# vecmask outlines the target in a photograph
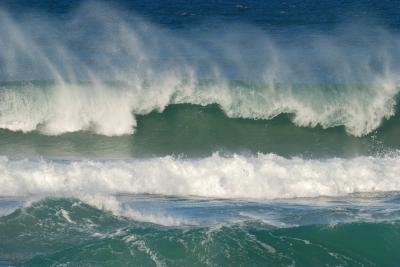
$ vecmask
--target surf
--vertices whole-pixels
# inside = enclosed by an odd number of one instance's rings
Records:
[[[47,135],[58,135],[64,133],[91,130],[98,134],[113,136],[133,134],[137,125],[135,116],[148,114],[152,112],[161,112],[170,105],[179,104],[188,104],[205,106],[215,104],[229,117],[257,120],[270,120],[281,114],[292,114],[291,120],[296,125],[302,127],[314,127],[318,125],[324,128],[343,126],[350,135],[363,136],[377,129],[383,122],[394,115],[399,87],[395,84],[370,85],[366,84],[271,84],[237,81],[222,81],[198,80],[192,81],[176,80],[169,84],[162,81],[147,81],[134,85],[124,82],[107,82],[103,83],[87,82],[67,82],[45,81],[17,82],[3,82],[0,86],[0,128],[25,132],[38,131]]]
[[[190,217],[194,207],[208,206],[226,215],[246,209],[247,213],[255,212],[260,216],[260,209],[268,212],[276,215],[278,221],[282,221],[279,226],[270,221],[245,215],[228,222],[205,223],[198,220],[195,224],[172,225],[158,224],[163,220],[161,215],[157,224],[140,218],[129,218],[112,214],[105,210],[73,198],[47,198],[39,201],[32,202],[0,218],[0,223],[5,231],[0,232],[1,242],[13,243],[13,246],[5,246],[0,255],[3,260],[0,264],[38,266],[54,263],[70,265],[103,264],[114,266],[131,261],[147,265],[213,264],[246,263],[250,260],[255,265],[261,266],[267,263],[273,266],[279,266],[287,264],[372,264],[390,264],[400,259],[394,245],[397,241],[391,238],[397,235],[399,228],[398,214],[394,211],[382,210],[374,210],[366,203],[347,207],[336,200],[332,202],[343,207],[323,208],[316,206],[304,213],[305,202],[301,205],[278,203],[220,202],[214,200],[178,199],[162,199],[165,207],[172,203],[175,208],[179,207],[187,210],[183,214]],[[297,218],[310,217],[313,223],[294,226],[283,222],[293,222],[288,213],[293,214]],[[347,222],[336,222],[335,220],[354,212],[353,218]],[[330,218],[331,222],[316,224],[314,216],[321,218]],[[137,200],[139,205],[146,205],[146,196]],[[398,220],[385,221],[392,212]],[[381,220],[366,217],[371,211],[373,216],[382,216]],[[304,253],[311,254],[314,257],[304,257]],[[108,255],[118,252],[118,257]],[[279,216],[285,214],[287,218]],[[55,244],[54,239],[60,241]]]
[[[309,160],[295,157],[288,159],[272,154],[260,154],[256,156],[248,157],[237,155],[230,157],[223,157],[215,154],[210,157],[195,159],[176,158],[171,156],[158,158],[127,160],[81,160],[77,161],[29,160],[12,160],[2,156],[0,163],[0,173],[2,177],[0,195],[6,197],[13,196],[46,195],[55,196],[59,195],[72,197],[81,195],[140,194],[156,194],[174,196],[193,196],[213,198],[253,199],[257,200],[283,198],[330,196],[341,196],[357,192],[379,192],[400,191],[400,185],[395,175],[398,173],[399,155],[379,157],[361,157],[350,159],[335,158],[323,160]]]
[[[365,136],[378,129],[383,122],[395,114],[396,97],[399,91],[399,49],[400,39],[397,33],[384,27],[374,26],[368,30],[361,30],[358,24],[345,25],[329,32],[309,35],[293,32],[290,37],[247,24],[240,24],[236,28],[225,23],[204,34],[201,23],[188,32],[173,31],[159,26],[139,16],[133,17],[124,11],[98,3],[84,3],[70,14],[58,20],[44,16],[32,21],[29,16],[16,17],[5,8],[1,9],[0,33],[3,38],[0,51],[1,64],[0,69],[0,128],[25,132],[38,131],[47,135],[52,135],[89,130],[101,135],[114,136],[134,134],[137,122],[135,116],[163,110],[172,104],[218,105],[228,117],[269,120],[281,114],[293,114],[292,120],[295,125],[302,127],[314,127],[318,125],[324,128],[343,126],[350,135]]]

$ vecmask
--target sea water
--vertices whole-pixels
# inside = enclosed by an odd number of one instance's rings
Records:
[[[312,1],[147,1],[11,1],[5,0],[0,5],[0,266],[391,266],[400,266],[400,116],[398,110],[400,83],[400,4],[395,1],[316,2]]]

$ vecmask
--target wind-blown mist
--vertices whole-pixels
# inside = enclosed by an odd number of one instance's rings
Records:
[[[357,136],[368,134],[379,127],[383,120],[394,115],[399,82],[400,36],[378,26],[369,30],[353,25],[344,25],[329,34],[325,33],[305,34],[294,32],[292,36],[277,36],[272,32],[249,25],[231,25],[226,22],[211,31],[201,31],[206,25],[199,25],[189,31],[174,31],[158,27],[138,17],[99,3],[88,3],[66,18],[57,20],[36,14],[25,15],[21,18],[12,17],[5,9],[0,12],[0,86],[0,128],[26,132],[38,130],[42,133],[51,135],[86,130],[109,136],[135,133],[135,115],[161,111],[168,105],[182,103],[206,105],[216,103],[231,118],[270,119],[282,113],[293,113],[292,121],[297,125],[314,127],[318,124],[325,128],[343,125],[348,133]]]
[[[87,0],[50,1],[0,0],[0,266],[146,266],[390,266],[400,261],[400,138],[400,2],[388,1],[240,1],[133,1],[118,0],[98,2]]]

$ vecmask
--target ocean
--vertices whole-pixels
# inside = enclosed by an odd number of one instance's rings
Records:
[[[0,4],[0,266],[400,266],[400,3],[396,1],[294,1],[235,1],[169,1],[3,0]]]

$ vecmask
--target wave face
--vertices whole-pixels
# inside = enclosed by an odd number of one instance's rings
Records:
[[[275,154],[288,158],[293,157],[300,157],[314,159],[337,157],[348,158],[363,156],[395,155],[400,147],[398,136],[400,132],[399,126],[400,118],[398,114],[394,115],[376,130],[367,135],[360,137],[349,135],[343,126],[339,126],[327,129],[317,126],[313,128],[305,127],[298,127],[292,123],[293,114],[282,114],[270,120],[257,120],[227,117],[218,105],[200,106],[202,105],[174,104],[166,107],[161,113],[157,112],[136,116],[135,134],[110,137],[96,133],[100,128],[93,123],[88,123],[88,128],[84,131],[52,135],[42,134],[49,131],[49,127],[55,127],[60,124],[39,124],[38,129],[28,133],[0,130],[0,144],[2,148],[2,155],[12,158],[38,158],[81,159],[86,157],[107,159],[114,158],[137,158],[164,157],[169,155],[189,157],[190,158],[209,157],[214,153],[230,157],[234,154],[242,155]],[[112,130],[122,129],[119,118],[101,129],[114,126]],[[59,113],[63,121],[71,119],[68,112]],[[75,127],[66,122],[59,127]],[[86,121],[87,117],[80,111],[78,115]],[[93,113],[100,111],[93,106]],[[103,119],[109,115],[101,115]],[[132,115],[128,115],[128,119],[132,119]]]
[[[229,118],[236,118],[269,120],[282,113],[293,114],[292,121],[295,125],[315,127],[319,125],[325,128],[344,126],[347,132],[355,136],[366,135],[379,127],[384,119],[390,118],[395,112],[396,97],[399,89],[395,83],[374,85],[352,84],[337,85],[333,84],[271,84],[229,81],[223,82],[195,80],[187,81],[174,78],[168,85],[164,81],[152,82],[143,81],[136,85],[130,85],[122,82],[105,84],[40,81],[32,82],[14,82],[2,83],[0,89],[1,108],[0,113],[0,126],[4,129],[27,132],[37,130],[43,134],[54,135],[91,129],[95,133],[110,136],[132,134],[137,123],[134,116],[140,114],[147,114],[153,111],[162,111],[169,105],[175,104],[218,105]]]
[[[0,220],[2,228],[7,230],[0,233],[0,243],[13,244],[5,247],[0,253],[0,257],[9,259],[3,264],[15,266],[38,266],[58,264],[69,266],[81,266],[98,265],[119,266],[128,262],[134,262],[141,265],[160,266],[244,264],[251,262],[254,266],[263,266],[267,263],[272,266],[293,265],[303,265],[316,266],[322,264],[338,265],[342,264],[355,265],[364,264],[389,265],[400,260],[397,250],[398,240],[399,225],[399,221],[385,222],[353,222],[328,225],[305,225],[297,227],[279,228],[257,219],[207,227],[187,226],[183,228],[171,227],[159,227],[146,223],[119,218],[74,199],[45,199],[18,210]],[[338,216],[340,212],[331,210],[331,214]]]
[[[395,32],[376,26],[367,31],[356,24],[333,31],[329,34],[312,32],[308,36],[288,30],[288,36],[266,31],[246,24],[213,26],[211,31],[204,32],[201,25],[188,32],[173,31],[161,28],[149,22],[100,3],[86,3],[70,15],[55,21],[43,16],[32,21],[30,16],[16,17],[5,10],[1,10],[0,80],[4,81],[0,87],[0,127],[14,131],[30,132],[36,130],[44,134],[53,135],[90,129],[99,134],[110,136],[133,134],[136,126],[135,115],[164,110],[170,104],[219,105],[228,117],[269,120],[280,114],[293,114],[292,120],[295,125],[302,127],[314,127],[319,125],[325,128],[344,126],[348,133],[355,136],[363,136],[377,129],[384,121],[395,114],[396,96],[399,92],[400,54],[400,36]]]
[[[399,265],[400,179],[400,110],[400,9],[396,1],[270,1],[162,1],[111,1],[99,2],[83,0],[55,1],[2,0],[0,4],[0,266],[380,266]]]

